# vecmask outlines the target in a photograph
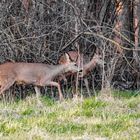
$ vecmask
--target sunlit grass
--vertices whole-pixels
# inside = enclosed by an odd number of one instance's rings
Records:
[[[115,91],[111,97],[107,97],[101,98],[102,96],[93,97],[75,101],[69,99],[62,102],[55,101],[47,97],[40,97],[41,104],[42,105],[38,104],[36,97],[27,97],[26,99],[11,103],[0,103],[0,139],[13,140],[18,139],[22,140],[31,139],[35,140],[58,139],[79,139],[77,140],[86,139],[97,139],[101,138],[108,139],[124,140],[130,139],[139,140],[140,138],[140,95],[133,96],[132,93],[128,92],[121,93]]]

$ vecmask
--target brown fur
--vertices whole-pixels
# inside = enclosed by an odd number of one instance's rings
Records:
[[[18,63],[14,63],[8,62],[0,65],[0,94],[1,94],[6,90],[10,88],[15,82],[19,84],[23,84],[23,83],[27,84],[31,84],[35,86],[35,90],[37,94],[40,94],[40,92],[38,88],[36,87],[41,86],[55,86],[57,87],[59,92],[59,96],[60,100],[63,98],[62,91],[61,93],[60,85],[56,82],[53,81],[55,77],[56,77],[62,73],[70,71],[74,71],[74,72],[78,71],[78,69],[76,65],[75,67],[75,63],[71,62],[68,55],[66,53],[64,56],[66,61],[65,62],[65,63],[58,65],[50,65],[39,63],[22,63],[24,62]]]
[[[67,52],[67,53],[72,61],[73,61],[78,65],[79,69],[82,69],[82,76],[80,73],[79,77],[84,77],[85,84],[88,92],[90,96],[90,93],[88,84],[86,76],[90,73],[89,72],[95,68],[97,64],[101,64],[102,63],[101,56],[97,54],[94,55],[91,60],[89,58],[86,54],[85,56],[81,53],[76,52],[78,51],[71,51]],[[75,80],[76,78],[77,73],[68,72],[67,74],[66,72],[64,76],[59,79],[61,80],[65,78],[65,77],[75,75]],[[59,59],[58,62],[59,64],[63,64],[65,61],[63,54]],[[77,90],[76,93],[77,95]]]

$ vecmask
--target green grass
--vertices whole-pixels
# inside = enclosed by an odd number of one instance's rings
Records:
[[[88,139],[92,140],[101,138],[115,140],[139,140],[140,138],[140,95],[136,94],[132,94],[132,91],[122,92],[114,91],[111,97],[99,95],[97,98],[93,97],[84,99],[80,99],[76,101],[66,100],[60,103],[59,101],[55,101],[47,97],[41,97],[40,102],[41,100],[42,105],[38,104],[35,97],[29,97],[23,100],[11,103],[0,103],[0,139],[3,140],[16,140],[14,139],[27,140],[29,139],[34,140],[47,140],[45,139],[54,140],[59,140],[63,139],[68,140],[74,139],[79,140]]]

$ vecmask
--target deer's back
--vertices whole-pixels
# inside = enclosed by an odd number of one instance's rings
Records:
[[[50,70],[51,72],[51,65],[44,64],[38,63],[12,63],[8,62],[8,63],[1,64],[0,67],[0,75],[1,79],[8,78],[6,77],[11,78],[15,77],[15,81],[19,82],[20,83],[24,82],[27,83],[34,83],[39,82],[40,79],[48,74],[49,75]]]

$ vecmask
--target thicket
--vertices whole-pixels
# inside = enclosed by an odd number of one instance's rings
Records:
[[[105,66],[94,69],[89,77],[90,81],[93,81],[96,88],[99,89],[108,87],[112,87],[120,89],[139,89],[140,85],[139,70],[140,72],[139,59],[139,47],[140,37],[139,27],[140,11],[139,13],[140,6],[140,2],[133,0],[113,0],[115,1],[109,0],[61,0],[1,0],[0,3],[0,63],[3,63],[7,61],[20,62],[39,62],[52,64],[56,64],[59,57],[63,53],[70,50],[77,50],[91,57],[98,48],[101,55]],[[17,92],[22,91],[24,87],[18,87]]]

